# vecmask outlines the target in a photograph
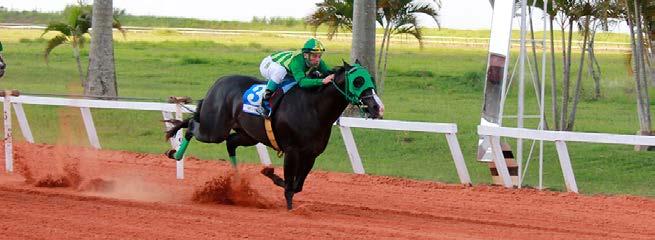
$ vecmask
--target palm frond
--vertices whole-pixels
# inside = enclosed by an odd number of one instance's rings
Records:
[[[414,3],[410,3],[407,9],[407,14],[415,14],[426,15],[432,18],[440,29],[439,12],[440,8],[438,4],[436,4],[433,2],[418,2]]]
[[[314,32],[322,25],[327,25],[328,29],[328,38],[330,39],[340,30],[352,30],[353,6],[353,0],[325,0],[322,2],[316,4],[317,8],[315,12],[305,18],[305,21],[312,27]]]
[[[51,51],[56,47],[68,41],[68,37],[65,35],[61,34],[54,37],[48,41],[46,47],[44,55],[44,58],[47,64],[48,61],[48,57]]]
[[[72,33],[71,30],[70,26],[64,23],[58,22],[53,22],[49,24],[48,24],[41,36],[43,36],[47,33],[51,31],[56,31],[66,36],[71,36]]]
[[[123,38],[126,38],[126,30],[122,28],[122,26],[119,20],[118,20],[115,15],[113,19],[112,27],[120,31],[123,36]]]

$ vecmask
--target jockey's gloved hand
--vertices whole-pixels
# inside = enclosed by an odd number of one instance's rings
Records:
[[[322,80],[323,85],[324,84],[327,84],[331,82],[332,82],[332,81],[334,78],[334,74],[331,74],[329,75]]]
[[[314,71],[310,71],[308,75],[309,78],[321,78],[323,77],[320,71],[316,70]]]

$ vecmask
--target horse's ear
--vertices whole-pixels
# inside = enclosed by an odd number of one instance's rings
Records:
[[[343,58],[342,60],[344,67],[350,67],[350,66]]]

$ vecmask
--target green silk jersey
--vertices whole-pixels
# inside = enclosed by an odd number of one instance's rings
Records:
[[[283,52],[278,52],[271,55],[272,60],[278,63],[286,68],[288,74],[290,74],[297,81],[299,86],[303,88],[321,86],[323,83],[321,78],[310,78],[307,76],[310,72],[318,70],[321,74],[326,75],[330,70],[326,63],[321,59],[317,67],[308,67],[306,63],[302,52],[298,51],[281,51]]]

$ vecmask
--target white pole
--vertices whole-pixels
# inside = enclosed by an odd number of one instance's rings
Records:
[[[549,17],[547,13],[548,1],[544,1],[543,10],[543,25],[542,48],[542,69],[541,84],[540,120],[540,129],[545,130],[545,96],[546,67],[546,54],[547,50],[546,45],[546,40],[547,26],[546,22],[548,17]],[[539,185],[538,189],[543,190],[543,140],[540,140],[539,163]]]
[[[177,161],[176,162],[176,178],[179,179],[184,179],[184,156],[183,158]],[[176,109],[175,118],[178,120],[182,120],[183,118],[181,106],[181,104],[176,104]],[[176,134],[175,138],[177,139],[177,146],[179,147],[180,143],[182,142],[182,138],[184,138],[184,131],[180,130]]]
[[[4,112],[4,130],[5,152],[5,168],[6,172],[13,172],[13,153],[12,134],[11,103],[11,95],[10,91],[4,91],[4,100],[3,105],[4,109],[3,114]]]
[[[527,4],[527,0],[521,0],[521,12],[520,43],[520,51],[519,56],[520,60],[519,73],[518,106],[517,119],[517,128],[523,128],[524,119],[524,98],[525,62],[526,48],[525,44],[526,38],[526,22]],[[518,165],[518,177],[519,181],[522,177],[522,159],[523,141],[520,137],[517,140],[516,160]],[[518,187],[521,188],[521,183],[519,182]]]

